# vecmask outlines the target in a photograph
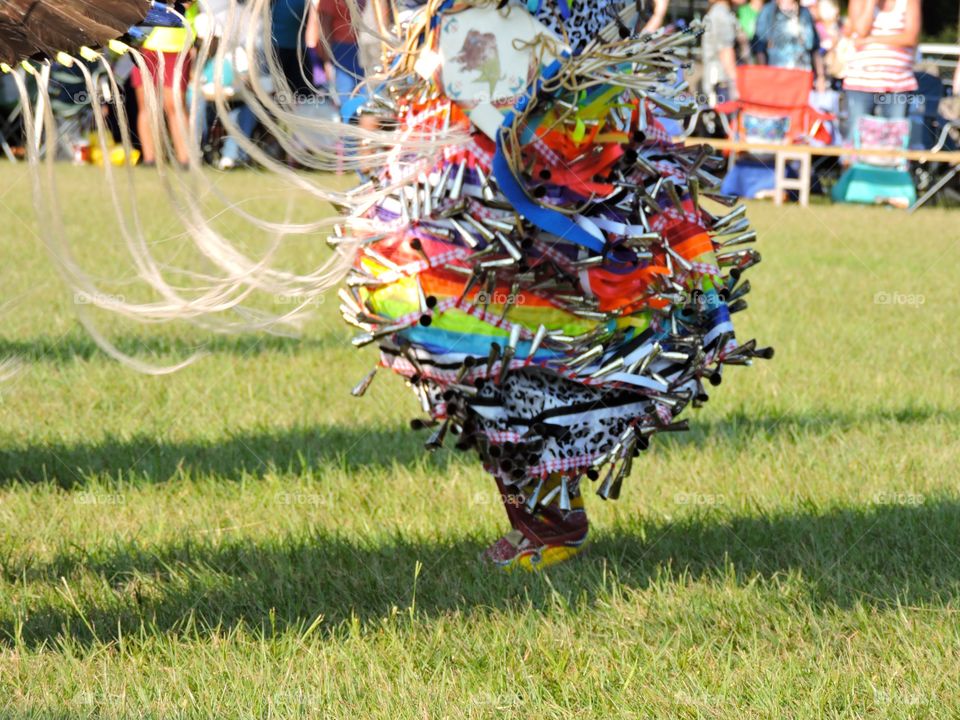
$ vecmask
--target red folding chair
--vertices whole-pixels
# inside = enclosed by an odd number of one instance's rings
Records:
[[[816,110],[808,104],[813,82],[812,71],[764,66],[745,66],[737,66],[737,87],[740,99],[719,104],[715,109],[724,116],[730,116],[730,137],[752,141],[794,143],[804,138],[826,144],[831,142],[831,133],[824,123],[836,120],[834,115]]]

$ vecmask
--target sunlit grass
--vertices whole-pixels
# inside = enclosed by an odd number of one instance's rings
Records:
[[[210,355],[174,376],[140,376],[103,356],[75,323],[73,298],[56,279],[37,241],[24,171],[4,166],[1,354],[22,357],[23,371],[0,389],[0,709],[2,717],[639,717],[951,717],[959,699],[957,602],[960,580],[960,363],[957,216],[937,209],[908,215],[874,208],[751,206],[765,261],[751,272],[750,311],[738,316],[740,336],[776,346],[775,360],[730,372],[684,436],[658,437],[614,504],[588,496],[595,538],[587,556],[540,577],[500,576],[478,566],[475,555],[506,526],[492,486],[473,457],[446,451],[428,457],[406,423],[419,409],[400,381],[383,372],[360,401],[347,391],[374,364],[373,352],[352,350],[333,301],[322,304],[301,338],[209,335],[184,325],[141,327],[102,316],[99,321],[125,351],[153,362],[175,362],[204,347]],[[78,254],[103,277],[130,275],[90,172],[62,169]],[[220,188],[282,218],[290,198],[260,174],[216,176]],[[176,225],[156,188],[143,199],[145,228],[177,258]],[[321,236],[298,240],[290,258],[307,266],[325,253]],[[220,226],[253,249],[263,239],[226,217]],[[300,199],[289,212],[308,219],[328,210]]]

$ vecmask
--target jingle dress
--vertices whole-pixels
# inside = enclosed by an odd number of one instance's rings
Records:
[[[391,194],[357,213],[357,230],[343,231],[361,246],[341,297],[343,317],[361,330],[354,345],[379,344],[381,365],[406,378],[428,417],[413,424],[431,429],[426,448],[435,449],[454,436],[457,449],[474,450],[496,482],[513,529],[483,554],[501,566],[541,567],[575,555],[587,537],[583,477],[597,482],[601,498],[616,498],[633,461],[655,432],[686,429],[676,418],[686,406],[707,400],[705,383],[718,385],[723,364],[750,364],[750,357],[769,357],[773,351],[735,341],[730,314],[746,307],[741,271],[759,261],[759,253],[741,246],[756,239],[735,199],[719,195],[718,159],[709,148],[676,146],[658,118],[689,114],[690,99],[678,74],[677,49],[696,39],[696,32],[638,38],[635,5],[557,0],[473,5],[449,1],[427,4],[407,24],[406,53],[393,61],[396,81],[382,87],[372,103],[395,114],[401,148],[374,181]],[[459,130],[465,138],[429,163],[404,162],[403,137],[443,136]],[[359,396],[371,382],[372,372],[353,391]],[[712,212],[700,203],[705,197],[716,203]]]

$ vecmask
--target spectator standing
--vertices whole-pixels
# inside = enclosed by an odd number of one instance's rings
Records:
[[[365,72],[360,60],[360,50],[350,8],[345,0],[317,0],[316,9],[320,32],[325,41],[318,44],[317,49],[322,58],[329,54],[329,60],[334,70],[333,86],[339,107],[344,108],[364,78]],[[362,12],[365,5],[364,0],[359,0],[357,11]],[[344,117],[345,122],[351,118]]]
[[[294,106],[302,102],[313,100],[315,89],[312,84],[313,70],[307,54],[304,38],[308,0],[271,0],[271,35],[275,53],[290,91],[294,94],[293,101],[287,104]]]
[[[847,104],[847,138],[856,128],[860,117],[875,114],[894,119],[906,118],[910,93],[916,91],[918,87],[913,68],[920,27],[920,0],[851,0],[849,30],[856,49],[847,63],[843,85]]]
[[[145,99],[146,83],[158,84],[160,68],[163,67],[163,86],[160,90],[162,112],[170,134],[176,159],[183,166],[190,161],[186,133],[186,92],[192,60],[192,54],[185,54],[181,72],[177,73],[177,61],[181,54],[189,46],[191,34],[186,28],[155,27],[144,40],[141,52],[145,64],[152,78],[145,77],[138,64],[131,73],[131,84],[134,89],[137,105],[137,133],[141,148],[142,161],[145,166],[155,164],[157,151],[151,129],[151,115]],[[181,5],[187,10],[191,5],[192,1]],[[182,112],[177,112],[177,96]]]
[[[710,7],[704,18],[704,32],[702,40],[703,70],[703,90],[708,99],[708,104],[712,105],[737,98],[736,77],[736,49],[739,25],[727,0],[710,0]]]
[[[259,23],[250,3],[240,0],[232,30],[233,38],[227,38],[228,52],[224,54],[222,65],[220,69],[222,83],[230,109],[229,117],[246,139],[252,138],[258,124],[258,118],[244,100],[244,87],[252,64],[257,65],[260,57],[249,58],[242,36],[244,32],[251,32],[255,38],[260,38]],[[198,16],[195,23],[198,38],[212,37],[209,57],[201,72],[201,91],[197,102],[201,144],[208,142],[213,114],[208,107],[216,92],[217,46],[222,41],[230,16],[231,0],[208,0],[204,5],[205,11]],[[217,165],[220,170],[229,170],[249,161],[248,155],[240,146],[234,134],[230,134],[224,139]],[[255,51],[255,55],[262,56],[262,48],[258,40],[259,52]]]
[[[651,14],[642,28],[640,33],[652,33],[663,27],[669,5],[669,0],[652,0],[652,6]]]
[[[758,17],[755,37],[760,63],[776,67],[795,69],[812,70],[816,78],[818,92],[825,90],[825,77],[818,35],[813,17],[807,8],[801,7],[797,0],[774,0],[763,7]]]
[[[743,35],[749,45],[750,52],[750,56],[757,56],[757,50],[754,45],[757,25],[757,20],[764,5],[764,0],[748,0],[739,4],[736,11],[738,21]]]

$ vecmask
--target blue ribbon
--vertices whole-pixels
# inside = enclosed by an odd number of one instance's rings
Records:
[[[496,150],[493,160],[492,170],[494,179],[499,189],[519,213],[542,230],[598,253],[604,252],[605,242],[593,236],[562,213],[545,208],[529,199],[509,165],[503,151],[502,142],[503,131],[512,125],[516,112],[525,110],[532,97],[541,89],[543,80],[551,78],[559,71],[561,64],[558,59],[545,68],[531,90],[516,101],[514,110],[506,113],[496,140]]]

